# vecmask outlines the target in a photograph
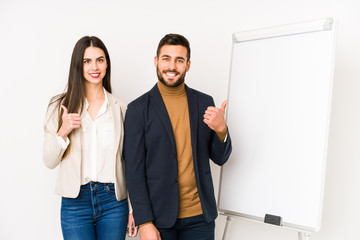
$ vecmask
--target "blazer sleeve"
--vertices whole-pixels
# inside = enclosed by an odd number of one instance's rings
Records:
[[[122,119],[125,119],[126,112],[127,110],[127,106],[128,104],[122,101],[121,102],[121,111]],[[127,192],[127,198],[128,204],[129,214],[133,214],[133,210],[129,194],[129,192]],[[123,154],[122,155],[122,161],[124,161],[125,162]]]
[[[44,128],[44,132],[43,155],[43,160],[46,166],[51,169],[55,168],[60,162],[66,149],[67,148],[63,148],[59,142],[56,137],[58,125],[58,110],[56,109],[57,103],[53,103],[48,107],[45,119]]]
[[[124,151],[126,179],[127,186],[133,209],[133,215],[137,226],[154,219],[153,213],[147,187],[145,167],[146,163],[145,127],[142,119],[136,108],[131,104],[129,104],[126,114],[124,126],[125,131],[124,144]]]
[[[220,166],[221,166],[226,163],[231,153],[232,149],[231,138],[229,133],[229,129],[228,129],[226,142],[222,142],[218,137],[216,133],[214,132],[212,137],[212,141],[210,153],[210,159],[215,163]]]

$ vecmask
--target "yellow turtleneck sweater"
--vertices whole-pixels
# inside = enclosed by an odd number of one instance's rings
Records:
[[[179,203],[180,201],[179,208],[178,218],[184,218],[202,214],[202,210],[195,178],[193,160],[191,140],[189,115],[187,97],[185,89],[185,83],[183,83],[177,87],[168,87],[159,81],[158,82],[158,87],[167,110],[172,126],[175,139],[177,155],[178,167]]]

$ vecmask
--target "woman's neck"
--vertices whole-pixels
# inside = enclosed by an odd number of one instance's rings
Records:
[[[88,101],[93,101],[100,100],[105,98],[105,94],[102,85],[96,85],[86,84],[85,87],[85,96]]]

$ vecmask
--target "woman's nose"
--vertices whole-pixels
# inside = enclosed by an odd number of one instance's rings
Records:
[[[91,66],[92,70],[97,70],[98,67],[96,61],[94,61]]]

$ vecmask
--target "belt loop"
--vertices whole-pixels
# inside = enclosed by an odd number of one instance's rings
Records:
[[[99,184],[96,182],[91,181],[90,184],[90,190],[93,191],[95,190],[95,187]]]

